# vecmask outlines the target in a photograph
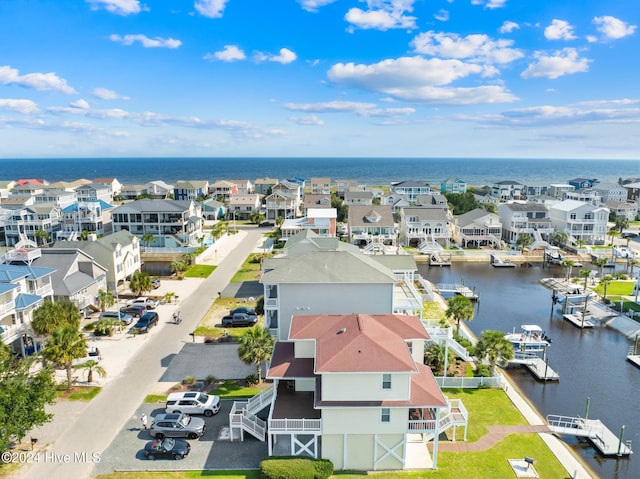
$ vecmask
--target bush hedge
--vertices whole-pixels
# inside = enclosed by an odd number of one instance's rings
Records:
[[[334,470],[333,464],[329,460],[323,459],[316,459],[300,457],[279,457],[275,458],[271,457],[262,460],[260,464],[261,477],[265,479],[327,479],[333,474]]]

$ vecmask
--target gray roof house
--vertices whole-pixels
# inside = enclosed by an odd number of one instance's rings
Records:
[[[54,269],[52,276],[53,295],[55,301],[62,300],[71,300],[81,312],[87,314],[98,309],[96,299],[100,290],[107,290],[107,269],[98,263],[88,254],[76,248],[44,248],[41,256],[33,261],[34,266]]]
[[[349,207],[348,216],[348,232],[349,242],[360,246],[364,252],[371,253],[382,250],[386,246],[396,246],[396,242],[397,228],[396,228],[391,207],[386,205],[354,205]]]
[[[453,236],[456,242],[461,243],[463,247],[478,247],[485,246],[500,247],[502,242],[502,226],[498,215],[487,211],[483,208],[478,208],[456,217],[453,226]]]

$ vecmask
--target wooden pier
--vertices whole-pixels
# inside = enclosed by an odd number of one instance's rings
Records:
[[[555,433],[588,438],[594,447],[604,456],[627,456],[632,454],[631,445],[630,441],[626,442],[622,442],[622,432],[618,437],[604,425],[600,420],[586,419],[579,417],[569,417],[565,416],[549,415],[546,419],[550,429]]]
[[[467,287],[462,284],[446,284],[440,283],[436,285],[437,290],[441,293],[447,293],[464,296],[472,301],[479,301],[479,295],[473,290]]]
[[[534,376],[537,379],[541,381],[560,381],[559,373],[552,369],[544,359],[532,353],[524,353],[517,351],[513,359],[508,362],[510,364],[518,364],[527,367]]]
[[[568,321],[575,326],[582,329],[587,328],[592,328],[595,326],[595,322],[591,319],[587,319],[583,313],[572,314],[566,313],[568,314],[563,314],[563,318]]]
[[[429,265],[432,266],[451,266],[451,255],[447,258],[443,258],[440,254],[436,253],[432,253],[429,260]]]

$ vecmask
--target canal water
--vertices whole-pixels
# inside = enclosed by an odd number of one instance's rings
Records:
[[[625,360],[632,343],[621,334],[604,326],[582,330],[562,319],[559,306],[552,310],[552,292],[538,282],[543,277],[563,277],[563,267],[538,265],[532,267],[494,268],[487,264],[454,264],[450,267],[441,268],[419,265],[419,272],[432,283],[461,283],[477,291],[480,297],[473,320],[465,323],[478,338],[483,330],[497,330],[509,332],[523,324],[538,324],[553,341],[548,350],[549,365],[560,374],[560,381],[544,383],[536,381],[526,368],[517,368],[506,371],[543,416],[558,415],[585,417],[588,397],[589,401],[588,418],[600,419],[617,436],[624,424],[624,441],[631,440],[633,446],[640,452],[640,370]],[[564,435],[562,439],[603,479],[640,479],[640,460],[636,458],[603,458],[586,442]]]

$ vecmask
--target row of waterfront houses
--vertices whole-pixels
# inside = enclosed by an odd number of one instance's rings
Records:
[[[422,249],[449,245],[452,241],[463,246],[499,246],[513,242],[522,234],[527,234],[541,246],[555,231],[566,234],[570,243],[602,244],[606,237],[606,223],[611,213],[631,219],[637,217],[640,183],[602,185],[595,179],[574,178],[563,185],[553,184],[533,189],[515,181],[497,182],[475,197],[480,205],[493,204],[497,209],[495,214],[480,210],[453,218],[444,194],[448,192],[467,193],[467,184],[459,179],[444,179],[438,191],[416,180],[393,183],[387,188],[358,185],[356,180],[331,180],[327,178],[312,178],[308,188],[304,179],[279,180],[266,178],[256,180],[181,181],[172,186],[156,180],[133,190],[113,178],[97,178],[92,181],[81,180],[48,184],[45,180],[22,180],[0,183],[0,232],[9,247],[26,239],[41,244],[103,235],[125,229],[144,239],[146,246],[179,248],[196,246],[206,238],[202,220],[246,219],[259,212],[270,222],[283,218],[282,233],[285,238],[303,229],[311,229],[323,235],[346,235],[349,241],[375,252],[384,246],[416,246]],[[345,225],[339,226],[331,192],[336,192],[348,211]]]

